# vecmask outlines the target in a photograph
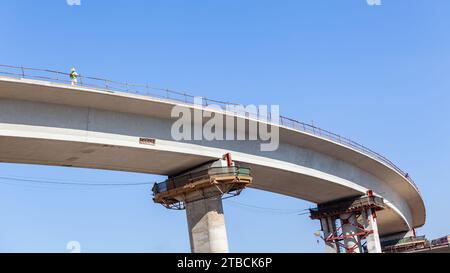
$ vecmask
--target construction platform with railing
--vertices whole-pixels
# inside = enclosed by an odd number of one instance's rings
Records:
[[[252,183],[251,172],[249,168],[234,166],[227,166],[223,167],[209,167],[199,170],[184,173],[176,176],[170,177],[165,181],[154,185],[152,190],[154,195],[154,202],[159,203],[168,208],[173,209],[184,209],[186,203],[214,197],[224,198],[238,195],[241,191]],[[188,197],[195,192],[201,192],[202,194],[192,198]]]
[[[427,240],[425,236],[412,236],[391,240],[381,242],[382,247],[384,253],[403,253],[410,252],[408,253],[421,252],[435,252],[450,253],[450,235],[436,239],[432,240]]]
[[[326,203],[320,204],[315,208],[310,209],[310,214],[311,219],[320,219],[326,217],[338,216],[347,213],[352,213],[359,212],[363,210],[372,209],[376,211],[381,210],[385,208],[385,204],[383,198],[377,196],[369,195],[370,196],[365,196],[348,198]]]

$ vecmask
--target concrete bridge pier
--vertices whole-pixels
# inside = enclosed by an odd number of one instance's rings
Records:
[[[249,168],[240,167],[235,165],[231,158],[231,154],[226,154],[223,158],[191,169],[174,176],[170,177],[165,181],[154,185],[153,189],[154,195],[154,201],[172,209],[186,209],[189,235],[191,250],[194,253],[229,253],[222,199],[225,196],[236,196],[246,187],[251,184],[252,180]]]
[[[329,237],[329,236],[333,236],[336,231],[336,218],[334,217],[324,217],[320,219],[322,228],[323,235],[325,239]],[[339,247],[338,246],[335,241],[329,240],[325,240],[325,252],[328,253],[339,253],[340,251]]]
[[[228,253],[228,243],[222,201],[221,197],[202,198],[205,196],[212,196],[211,191],[216,191],[218,190],[214,187],[190,193],[186,197],[186,213],[187,217],[191,252],[196,253]],[[190,200],[197,200],[191,202]]]
[[[376,213],[374,209],[368,209],[364,211],[363,215],[365,219],[365,227],[363,227],[367,230],[371,230],[372,231],[368,236],[367,234],[366,241],[367,251],[370,253],[382,253],[382,251],[379,233],[378,231],[378,227]]]
[[[340,216],[342,231],[343,243],[347,251],[347,253],[361,253],[362,251],[360,242],[361,238],[357,235],[358,231],[358,222],[356,216],[353,214],[349,213],[347,214],[343,214]]]
[[[375,196],[371,190],[368,190],[366,195],[347,198],[326,203],[320,204],[315,208],[310,210],[311,215],[311,219],[317,219],[321,221],[323,236],[326,246],[326,251],[336,253],[342,249],[347,253],[360,253],[364,252],[375,253],[381,253],[381,246],[376,218],[376,211],[381,210],[385,208],[384,200],[382,198]],[[340,220],[340,226],[336,229],[336,219]],[[366,246],[364,250],[364,241]]]

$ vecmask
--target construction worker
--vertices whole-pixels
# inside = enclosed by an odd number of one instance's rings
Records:
[[[72,86],[76,85],[77,83],[77,79],[78,75],[75,69],[76,68],[72,68],[71,70],[70,77]]]

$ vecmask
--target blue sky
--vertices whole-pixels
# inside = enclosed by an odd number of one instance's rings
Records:
[[[449,90],[450,86],[450,2],[446,0],[382,0],[382,6],[368,6],[365,0],[328,1],[324,0],[282,1],[251,0],[241,1],[103,1],[81,0],[81,6],[68,6],[65,0],[34,1],[2,0],[0,4],[0,63],[68,71],[73,65],[82,74],[132,82],[149,83],[208,97],[248,104],[279,104],[282,114],[329,129],[358,141],[385,155],[411,174],[420,188],[427,206],[427,224],[417,232],[432,238],[450,234],[449,208],[450,154]],[[61,187],[19,183],[0,178],[0,252],[65,252],[68,241],[79,241],[83,251],[130,251],[155,252],[190,251],[184,212],[170,211],[153,204],[149,186],[111,188]],[[247,190],[240,197],[224,202],[230,249],[234,252],[260,251],[281,252],[321,252],[324,244],[318,244],[313,234],[320,224],[288,209],[306,210],[311,204],[300,200],[255,190]],[[23,165],[0,164],[0,177],[8,176],[100,182],[127,182],[158,181],[162,177],[119,172]],[[244,207],[236,202],[248,205],[276,209],[272,210]]]

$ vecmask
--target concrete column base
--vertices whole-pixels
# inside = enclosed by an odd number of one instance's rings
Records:
[[[221,196],[205,199],[200,199],[204,195],[208,196],[208,191],[217,191],[216,187],[211,187],[211,188],[200,191],[189,193],[186,197],[186,210],[191,248],[192,253],[229,253],[228,244]],[[198,200],[196,201],[189,201],[191,200]]]

